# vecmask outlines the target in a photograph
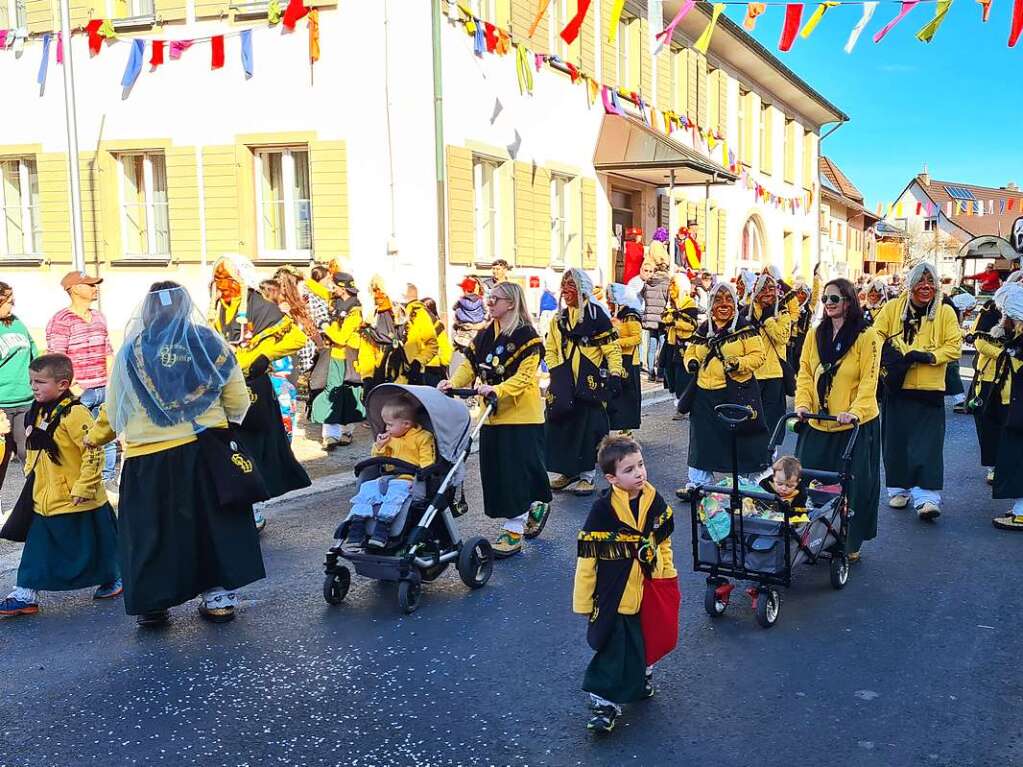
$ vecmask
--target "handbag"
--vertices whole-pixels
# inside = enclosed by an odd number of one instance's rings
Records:
[[[246,506],[266,500],[270,497],[259,469],[232,428],[208,428],[197,435],[202,455],[213,479],[219,503],[222,508],[239,505]]]
[[[697,386],[697,375],[694,374],[680,396],[676,409],[679,414],[685,415],[690,413],[694,404]]]
[[[546,411],[547,419],[551,421],[558,421],[569,415],[574,410],[575,387],[570,362],[565,361],[549,370],[550,379],[545,398],[547,407]]]
[[[0,538],[23,543],[27,540],[27,535],[35,516],[34,507],[34,469],[27,477],[17,501],[10,514],[0,531]]]
[[[725,375],[727,402],[750,408],[753,412],[753,417],[735,426],[736,434],[740,436],[748,436],[767,431],[765,423],[761,394],[757,380],[751,376],[745,383],[733,379],[726,370]]]
[[[679,613],[681,599],[678,576],[666,578],[654,578],[644,577],[642,601],[640,607],[640,619],[647,666],[652,665],[672,651],[677,646],[679,633]]]
[[[579,359],[578,377],[575,382],[575,399],[593,404],[605,404],[612,398],[612,388],[609,371],[605,367],[596,365],[580,352]]]

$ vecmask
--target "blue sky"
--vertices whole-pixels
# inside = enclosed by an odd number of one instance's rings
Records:
[[[1011,0],[994,0],[988,23],[981,23],[981,6],[974,0],[956,0],[930,45],[919,42],[914,34],[933,17],[935,4],[922,2],[877,45],[871,36],[899,12],[899,2],[881,2],[851,55],[842,50],[850,32],[862,15],[862,6],[841,6],[829,9],[809,39],[798,38],[788,54],[776,50],[785,8],[773,5],[759,18],[754,37],[851,118],[822,144],[822,152],[832,157],[863,193],[871,210],[878,202],[892,200],[926,162],[932,177],[998,187],[1011,180],[1023,185],[1023,97],[1023,38],[1013,50],[1007,47],[1012,6]],[[741,24],[746,6],[729,6],[725,13]],[[803,17],[804,23],[817,4],[807,3]]]

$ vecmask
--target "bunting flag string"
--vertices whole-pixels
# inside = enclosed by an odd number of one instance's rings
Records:
[[[575,15],[560,33],[560,36],[566,44],[572,44],[578,36],[583,22],[591,4],[592,0],[576,0],[577,4],[577,10]]]
[[[928,43],[932,42],[934,36],[938,29],[944,21],[951,7],[952,0],[939,0],[935,10],[935,14],[932,20],[919,30],[916,35],[917,39],[923,42]]]
[[[878,0],[874,0],[870,2],[863,3],[863,10],[861,18],[851,32],[844,49],[847,54],[851,54],[860,36],[871,19],[879,4]]]
[[[902,200],[885,203],[879,202],[876,207],[876,215],[881,218],[888,217],[902,218],[910,209],[918,216],[934,217],[943,214],[949,218],[956,216],[982,217],[1012,213],[1015,207],[1023,212],[1023,197],[1004,197],[1000,199],[974,200],[954,200],[939,204],[929,201],[918,201],[905,204]]]
[[[48,70],[49,52],[52,38],[51,33],[44,33],[42,40],[42,56],[37,76],[37,83],[42,91],[45,85]]]
[[[608,44],[614,45],[617,39],[619,22],[624,8],[625,0],[614,0],[610,15],[608,26],[608,34],[607,38]]]
[[[789,51],[799,30],[804,7],[802,3],[788,3],[786,7],[784,22],[778,46],[780,51],[785,52]]]
[[[743,23],[744,28],[751,32],[755,30],[756,21],[759,16],[766,12],[766,3],[762,2],[752,2],[747,4],[746,13]]]
[[[685,0],[676,14],[665,28],[655,36],[655,40],[659,42],[661,46],[667,41],[671,41],[675,29],[678,25],[695,6],[697,0]]]
[[[1023,29],[1023,0],[1014,0],[1010,33],[1008,44],[1009,47],[1015,47],[1018,40]]]

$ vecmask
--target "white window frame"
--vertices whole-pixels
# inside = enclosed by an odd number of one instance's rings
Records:
[[[503,161],[480,155],[473,155],[473,180],[475,260],[479,263],[492,263],[498,256],[502,240],[501,223],[501,193],[500,172]],[[483,199],[485,177],[489,171],[489,200]],[[487,224],[489,224],[489,236],[487,232]]]
[[[630,35],[633,18],[623,13],[619,18],[615,49],[616,81],[619,87],[628,88],[632,85],[629,80],[631,65],[631,54]]]
[[[298,152],[305,153],[309,157],[308,147],[304,145],[260,147],[253,149],[257,230],[257,251],[259,260],[311,261],[313,252],[314,234],[312,230],[312,194],[311,177],[308,184],[309,190],[310,248],[298,248],[297,237],[296,206],[299,201],[294,197],[295,181],[294,153]],[[281,154],[281,160],[283,196],[285,245],[284,249],[271,248],[266,245],[263,221],[264,211],[263,186],[263,157],[272,154]],[[311,176],[311,166],[307,158],[307,168]]]
[[[478,18],[495,23],[497,20],[497,0],[469,0],[469,8],[471,13]]]
[[[4,187],[0,182],[0,258],[12,259],[37,257],[40,250],[37,222],[39,215],[38,194],[33,203],[32,188],[32,174],[36,176],[36,189],[38,189],[38,170],[33,159],[25,157],[2,157],[0,164],[18,163],[18,172],[20,199],[20,217],[22,225],[23,243],[21,253],[7,253],[8,234],[7,229],[7,208],[4,196]]]
[[[550,180],[551,249],[550,256],[550,266],[563,268],[566,264],[571,234],[569,230],[571,223],[571,209],[569,199],[569,194],[572,178],[563,174],[552,173]]]
[[[155,0],[124,0],[127,7],[127,13],[123,16],[118,16],[117,11],[119,3],[118,0],[106,0],[105,4],[106,10],[106,17],[114,21],[118,21],[128,19],[155,19]]]
[[[935,231],[938,227],[938,219],[935,217],[926,218],[925,216],[923,223],[923,232],[931,232]]]
[[[153,151],[121,152],[115,155],[118,165],[118,195],[120,211],[121,232],[126,234],[129,230],[128,215],[127,209],[129,205],[125,198],[125,169],[123,163],[125,159],[143,157],[143,187],[146,224],[147,253],[128,253],[126,238],[122,237],[122,256],[127,259],[151,259],[156,260],[169,259],[171,246],[170,233],[169,200],[164,203],[155,203],[155,193],[153,163],[154,158],[158,158],[164,162],[163,180],[167,183],[166,159],[163,152]],[[166,209],[167,231],[167,247],[165,253],[159,250],[157,234],[156,211],[161,207]],[[169,195],[166,188],[164,194]]]

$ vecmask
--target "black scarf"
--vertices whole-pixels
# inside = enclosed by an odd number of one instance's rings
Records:
[[[495,385],[505,381],[515,375],[523,360],[543,353],[542,343],[535,329],[530,325],[521,325],[509,334],[500,333],[500,324],[493,320],[490,325],[478,332],[466,351],[466,356],[475,374],[487,385]]]
[[[350,296],[345,299],[335,299],[332,304],[332,311],[335,317],[342,320],[353,308],[362,306],[357,296]]]
[[[49,403],[42,403],[34,401],[25,416],[26,444],[28,450],[45,452],[54,464],[60,465],[58,446],[55,441],[54,436],[62,418],[72,407],[79,403],[77,398],[68,392],[61,398]],[[38,425],[35,425],[41,414],[43,420]]]
[[[815,330],[815,341],[822,371],[816,383],[819,402],[822,410],[826,410],[826,402],[842,359],[855,344],[859,336],[868,327],[864,321],[857,324],[845,321],[837,334],[833,334],[831,319],[826,316]]]
[[[993,300],[988,300],[981,308],[973,333],[989,333],[1001,320],[1002,316]]]
[[[264,298],[256,289],[248,288],[246,309],[247,313],[246,321],[251,327],[252,336],[255,336],[282,321],[285,316],[278,306]],[[227,305],[220,301],[218,308],[218,317],[222,335],[230,344],[237,345],[245,339],[245,329],[241,326],[237,312],[230,322],[227,322]]]
[[[908,296],[907,301],[908,311],[903,323],[902,337],[906,344],[912,344],[920,328],[923,318],[927,316],[931,303],[918,308]]]
[[[569,327],[569,311],[567,307],[563,309],[558,319],[558,324],[563,340],[572,340],[580,346],[601,346],[613,340],[615,335],[609,316],[599,307],[589,304],[580,313],[580,318],[575,326]]]

